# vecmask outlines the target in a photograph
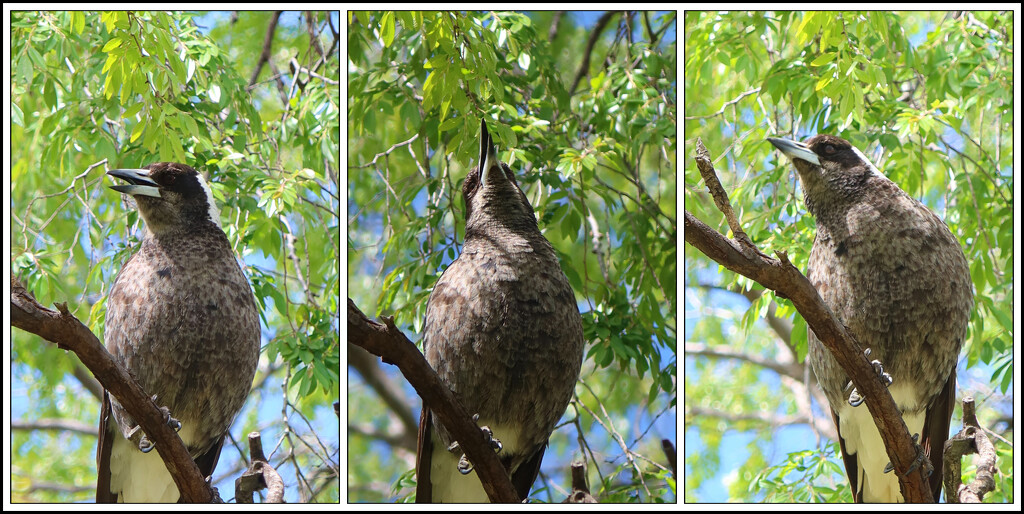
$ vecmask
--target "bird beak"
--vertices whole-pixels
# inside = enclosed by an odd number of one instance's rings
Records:
[[[144,196],[160,198],[161,194],[158,184],[149,177],[149,170],[145,169],[115,169],[107,171],[107,174],[113,177],[122,179],[130,183],[127,185],[120,185],[108,186],[114,190],[126,194],[134,196]]]
[[[485,120],[481,118],[481,136],[480,145],[479,166],[480,184],[487,184],[487,177],[489,172],[492,167],[497,166],[498,160],[495,147],[487,129]]]
[[[817,155],[812,151],[806,145],[802,143],[785,139],[775,138],[770,137],[766,139],[791,160],[801,159],[815,165],[821,165]]]

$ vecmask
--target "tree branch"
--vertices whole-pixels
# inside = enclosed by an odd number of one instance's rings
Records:
[[[947,501],[951,503],[980,503],[986,494],[995,489],[995,476],[997,455],[994,447],[979,424],[975,412],[974,398],[969,396],[963,399],[963,428],[953,437],[947,440],[943,448],[944,470],[943,480]],[[980,457],[976,462],[976,479],[967,485],[962,483],[962,470],[961,466],[962,456],[977,453]]]
[[[87,437],[95,437],[97,434],[95,425],[83,423],[76,420],[57,418],[44,418],[28,422],[24,422],[12,420],[10,426],[11,430],[21,430],[25,431],[44,430],[69,431]]]
[[[684,343],[684,353],[688,355],[697,355],[716,358],[733,359],[749,362],[756,365],[773,371],[781,375],[790,377],[801,381],[803,377],[803,366],[795,363],[784,364],[776,361],[745,353],[733,350],[726,347],[714,347],[701,343]]]
[[[348,342],[381,357],[385,363],[396,365],[439,421],[447,428],[473,465],[490,500],[495,503],[519,503],[519,497],[496,454],[487,443],[480,429],[472,420],[471,416],[456,399],[450,389],[443,383],[418,349],[393,323],[393,318],[382,317],[383,324],[367,318],[349,297],[348,302]]]
[[[580,66],[574,78],[572,86],[568,90],[569,94],[573,95],[579,83],[589,70],[589,64],[591,55],[594,47],[601,33],[616,11],[609,11],[600,17],[593,28],[586,44]]]
[[[392,438],[398,445],[415,452],[416,446],[416,436],[418,429],[418,422],[413,415],[409,400],[399,387],[388,379],[379,364],[380,361],[364,349],[349,343],[348,350],[348,365],[357,371],[363,379],[376,393],[380,398],[395,414],[403,428],[402,435]]]
[[[92,332],[68,311],[66,302],[56,304],[58,311],[48,309],[39,304],[12,273],[10,277],[11,287],[11,325],[54,343],[61,349],[73,351],[108,392],[113,395],[136,421],[158,450],[184,501],[194,503],[210,503],[214,498],[210,488],[176,432],[165,421],[165,417],[155,402],[122,367],[118,365]]]
[[[593,504],[600,503],[591,495],[586,478],[586,466],[584,461],[571,463],[572,491],[566,499],[561,503]]]
[[[274,33],[280,17],[283,11],[274,11],[271,17],[264,39],[262,51],[256,64],[248,84],[250,88],[255,85],[262,68],[269,60],[271,52]]]
[[[268,488],[267,500],[263,503],[274,503],[279,504],[283,503],[284,487],[283,481],[276,469],[270,465],[264,454],[260,433],[255,431],[248,434],[250,450],[251,464],[245,472],[235,480],[236,494],[236,502],[240,504],[253,504],[252,496],[255,491]]]

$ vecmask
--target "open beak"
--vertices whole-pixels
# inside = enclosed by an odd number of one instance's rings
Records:
[[[158,184],[150,178],[148,169],[114,169],[107,172],[110,176],[124,180],[129,183],[126,185],[118,185],[108,186],[114,190],[126,194],[134,196],[146,196],[160,198],[161,196]]]

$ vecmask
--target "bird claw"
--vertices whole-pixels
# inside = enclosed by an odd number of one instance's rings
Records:
[[[140,438],[138,445],[139,449],[143,453],[149,453],[156,445],[151,441],[149,439],[144,433]]]
[[[886,388],[892,384],[893,380],[890,374],[884,371],[882,363],[878,360],[872,360],[871,363],[873,369],[878,378]],[[860,405],[864,402],[865,398],[858,392],[854,387],[848,398],[848,402],[852,407],[856,407]],[[870,355],[871,349],[865,347],[864,354],[866,357]],[[848,382],[846,387],[847,389],[852,386],[852,382]]]
[[[494,437],[491,428],[484,426],[480,427],[481,431],[484,435],[485,439],[489,445],[495,452],[495,453],[499,453],[503,448],[503,444],[498,439]]]
[[[469,474],[473,469],[473,465],[461,450],[460,444],[456,441],[450,444],[447,449],[448,452],[461,454],[457,467],[460,473],[464,475]],[[497,453],[501,451],[503,447],[502,443],[498,439],[494,437],[491,429],[487,426],[480,427],[485,439],[490,447]],[[473,414],[473,421],[477,422],[479,418],[479,414]]]
[[[163,416],[165,424],[166,424],[177,432],[181,427],[180,421],[172,417],[169,408],[165,406],[159,406],[158,408]],[[157,395],[152,395],[151,399],[155,404],[157,400]]]
[[[127,439],[131,440],[135,439],[136,434],[140,434],[137,445],[139,449],[142,453],[149,453],[155,446],[144,433],[141,432],[141,426],[135,425],[126,435]]]
[[[473,465],[469,461],[465,454],[462,454],[459,460],[457,468],[461,475],[465,475],[469,474],[473,470]]]
[[[181,422],[171,416],[169,408],[165,406],[159,406],[158,408],[164,418],[164,422],[177,433],[181,428]],[[137,446],[142,453],[149,453],[155,447],[155,443],[149,439],[144,432],[139,435]],[[134,440],[136,434],[141,432],[141,426],[136,425],[127,433],[126,438],[130,440]],[[157,395],[152,395],[151,400],[155,403],[157,399]]]
[[[860,405],[864,402],[865,398],[859,394],[855,387],[849,397],[848,402],[852,407],[856,407]]]
[[[876,360],[872,360],[871,364],[874,370],[880,381],[887,387],[892,384],[893,380],[890,374],[884,371],[883,367],[880,361]]]
[[[915,447],[916,455],[911,465],[906,472],[902,473],[902,476],[907,476],[912,472],[916,470],[923,465],[925,476],[930,477],[934,471],[933,467],[930,460],[926,458],[925,452],[922,446],[918,442],[921,434],[912,434],[912,441]],[[891,473],[894,469],[893,463],[889,462],[885,467],[883,473]]]

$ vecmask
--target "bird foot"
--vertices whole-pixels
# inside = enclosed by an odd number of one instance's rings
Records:
[[[180,430],[181,426],[181,422],[171,416],[169,408],[165,406],[160,406],[159,409],[164,418],[164,422],[176,432]],[[141,433],[138,442],[138,447],[141,452],[148,453],[156,446],[145,433]],[[129,440],[133,440],[136,433],[140,432],[141,427],[137,425],[131,429],[128,435]],[[150,398],[155,402],[157,397],[154,395]]]
[[[872,360],[871,364],[879,380],[887,387],[892,384],[893,381],[891,375],[884,371],[884,368],[879,360]],[[851,406],[856,407],[860,405],[864,402],[865,398],[854,388],[850,394],[848,402]],[[866,348],[864,351],[864,356],[869,356],[871,352],[871,348]],[[852,382],[848,382],[847,387],[848,388],[852,386]]]
[[[210,477],[206,477],[206,484],[210,487],[212,496],[211,503],[218,504],[225,504],[224,500],[220,497],[218,488],[212,486],[212,476]]]
[[[934,469],[923,448],[918,442],[921,434],[914,434],[912,438],[917,454],[911,465],[906,472],[901,475],[906,476],[923,465],[925,476],[930,477],[934,471]],[[884,467],[884,473],[888,473],[894,470],[894,465],[890,462]]]
[[[166,406],[159,406],[158,408],[163,416],[164,418],[164,423],[166,424],[176,431],[180,431],[181,425],[180,421],[172,417],[169,408]],[[151,399],[155,404],[157,400],[157,395],[152,395]]]
[[[473,470],[473,466],[466,456],[461,450],[459,444],[456,440],[446,449],[452,453],[457,453],[461,454],[458,464],[458,470],[463,475],[467,475]],[[491,429],[485,425],[479,428],[483,434],[485,439],[491,448],[497,453],[501,451],[503,447],[500,441],[494,437]],[[475,414],[472,421],[476,422],[479,418],[479,414]]]

